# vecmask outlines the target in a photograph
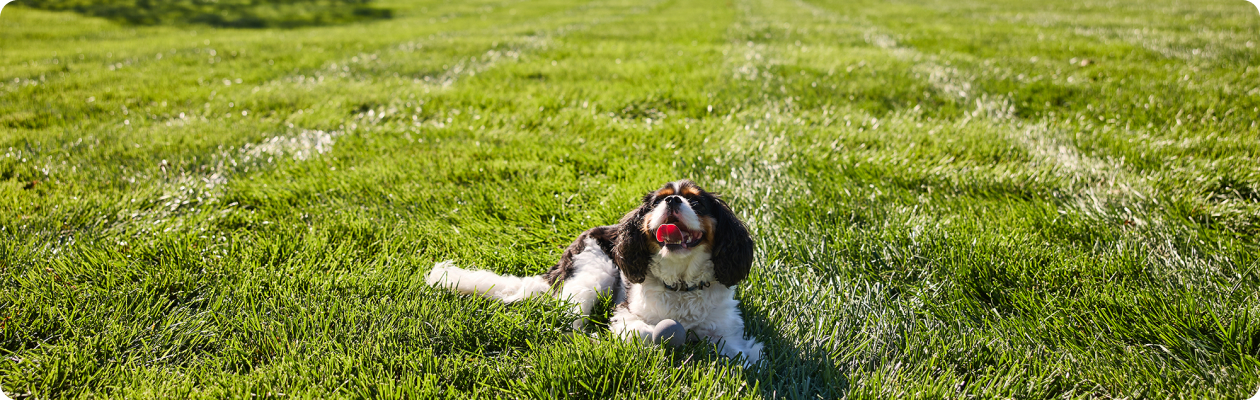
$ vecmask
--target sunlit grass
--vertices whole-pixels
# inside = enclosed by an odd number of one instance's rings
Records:
[[[1075,2],[845,2],[828,0],[417,2],[377,1],[394,19],[303,29],[230,30],[197,25],[127,26],[74,14],[7,6],[0,21],[0,355],[0,386],[12,397],[385,397],[922,398],[1246,398],[1260,383],[1260,245],[1259,48],[1260,21],[1246,2]],[[509,305],[432,290],[421,277],[438,260],[514,274],[541,274],[582,229],[615,222],[646,191],[683,177],[722,194],[753,228],[759,244],[754,274],[739,289],[750,334],[767,343],[766,363],[748,370],[699,345],[673,352],[617,342],[597,322],[575,333],[563,308],[542,300]]]

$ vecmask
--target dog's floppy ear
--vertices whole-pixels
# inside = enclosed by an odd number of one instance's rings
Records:
[[[711,216],[715,219],[714,237],[711,258],[714,268],[715,278],[724,285],[729,287],[734,286],[746,278],[750,272],[753,260],[755,244],[745,225],[741,222],[724,202],[711,194],[706,193]]]
[[[644,231],[643,222],[646,215],[652,211],[652,201],[653,193],[649,193],[643,197],[641,206],[625,215],[618,224],[618,231],[613,251],[614,262],[631,283],[642,283],[648,274],[652,253],[652,244]]]

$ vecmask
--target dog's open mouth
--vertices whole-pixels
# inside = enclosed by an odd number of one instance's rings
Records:
[[[697,231],[691,232],[681,228],[675,224],[663,224],[657,228],[656,234],[656,238],[662,245],[672,249],[684,249],[693,247],[699,244],[703,236],[703,231]]]

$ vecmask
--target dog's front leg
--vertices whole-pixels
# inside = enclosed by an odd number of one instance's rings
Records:
[[[719,345],[721,353],[727,357],[734,358],[742,354],[746,365],[755,365],[762,357],[763,344],[752,337],[745,338],[743,334],[743,322],[741,318],[721,324],[706,324],[696,327],[696,333],[709,342]]]
[[[739,337],[729,338],[723,339],[722,346],[722,351],[724,355],[733,358],[741,354],[743,355],[745,364],[750,366],[755,364],[761,359],[763,345],[753,339],[744,339]]]
[[[717,343],[722,354],[733,359],[742,354],[744,363],[749,366],[756,364],[761,358],[762,354],[763,344],[751,338],[747,339],[743,338],[739,334],[728,336],[703,335],[710,343]]]
[[[626,340],[638,340],[644,343],[651,342],[651,334],[655,326],[646,322],[640,317],[630,312],[623,307],[618,307],[609,322],[609,328],[612,333]]]
[[[686,330],[682,325],[671,319],[662,320],[654,324],[649,323],[638,316],[620,307],[610,320],[610,329],[614,334],[627,340],[636,340],[642,343],[666,344],[673,347],[678,347],[684,344],[686,340]]]

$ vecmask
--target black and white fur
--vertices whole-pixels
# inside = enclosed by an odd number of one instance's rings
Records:
[[[609,328],[620,337],[648,342],[661,341],[653,335],[669,325],[679,325],[702,338],[721,343],[722,353],[733,357],[742,354],[747,364],[755,364],[761,357],[762,345],[753,339],[744,337],[744,323],[734,296],[734,286],[747,277],[753,260],[754,243],[745,226],[720,199],[686,180],[669,183],[643,197],[641,205],[624,216],[617,225],[596,227],[584,232],[566,249],[558,263],[542,276],[521,277],[500,275],[489,271],[457,269],[450,261],[438,263],[427,276],[428,284],[512,302],[546,292],[573,304],[573,312],[584,316],[589,315],[600,294],[612,291],[615,307]],[[682,243],[657,242],[657,229],[669,222],[687,232]],[[583,324],[580,319],[574,323],[575,329]]]

